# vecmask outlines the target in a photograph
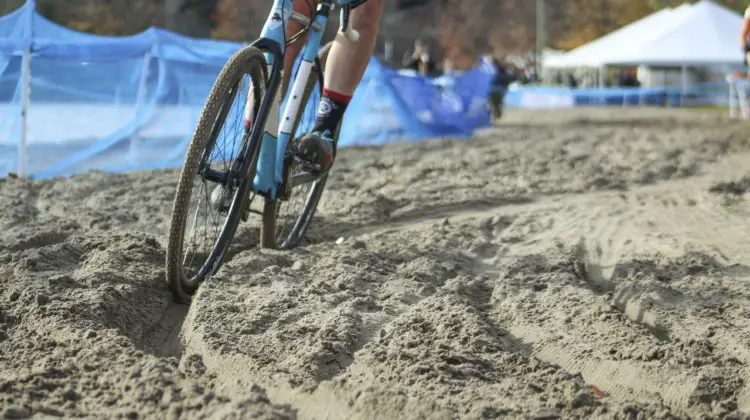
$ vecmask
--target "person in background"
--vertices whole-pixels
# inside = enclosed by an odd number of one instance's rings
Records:
[[[536,83],[539,82],[538,74],[537,73],[536,64],[534,61],[530,61],[526,66],[525,68],[526,78],[530,84]]]
[[[429,76],[434,75],[437,67],[435,62],[432,58],[427,47],[423,41],[418,38],[415,42],[413,50],[406,53],[402,62],[402,66],[405,68],[414,70],[425,76]]]
[[[527,70],[527,68],[525,64],[519,64],[521,65],[516,65],[515,70],[515,74],[518,81],[521,85],[525,85],[530,83],[530,80],[528,76],[529,74]]]
[[[618,77],[618,85],[621,87],[638,87],[641,85],[637,79],[636,74],[634,68],[629,70],[625,70],[621,71]]]
[[[485,55],[484,59],[488,64],[491,63],[496,70],[496,74],[491,84],[491,88],[489,102],[489,106],[493,119],[496,121],[500,119],[502,115],[504,106],[504,99],[508,89],[509,85],[515,81],[515,75],[510,71],[502,59],[499,59],[490,55]]]
[[[442,74],[432,79],[431,81],[432,85],[437,87],[441,94],[445,92],[451,88],[455,86],[455,70],[453,62],[450,58],[445,58],[443,62]]]
[[[742,30],[741,28],[740,41],[742,46],[743,52],[744,58],[743,56],[744,65],[747,69],[748,65],[748,61],[750,61],[750,6],[748,6],[745,11],[744,16]],[[750,81],[750,72],[748,72],[747,77]]]
[[[455,68],[453,62],[450,58],[445,58],[443,62],[443,67],[442,71],[443,75],[453,75],[455,71]]]
[[[572,89],[576,89],[578,86],[578,81],[575,75],[571,73],[568,73],[567,78],[567,83],[569,88]]]

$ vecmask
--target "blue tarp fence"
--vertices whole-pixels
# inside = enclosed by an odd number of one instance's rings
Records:
[[[34,1],[29,0],[22,8],[0,18],[0,178],[23,167],[26,177],[43,178],[69,175],[94,169],[115,172],[180,167],[201,109],[216,76],[225,62],[243,44],[190,38],[154,27],[134,36],[108,37],[76,32],[50,21],[37,12]],[[437,88],[429,79],[389,68],[373,58],[347,112],[340,139],[341,146],[372,145],[444,136],[471,136],[474,129],[491,123],[485,103],[493,71],[480,66],[454,78],[452,88]],[[316,109],[311,105],[303,121],[310,121]]]
[[[24,168],[23,175],[36,178],[63,176],[94,169],[115,172],[180,167],[201,109],[218,72],[226,61],[243,44],[191,38],[153,27],[139,34],[123,37],[106,37],[78,32],[53,23],[38,13],[33,0],[29,0],[25,5],[8,15],[0,16],[0,178]],[[389,68],[373,57],[349,107],[340,136],[341,146],[376,145],[435,137],[468,137],[478,128],[490,125],[490,118],[486,103],[495,69],[481,65],[466,72],[430,80],[411,72]],[[729,99],[727,83],[701,83],[684,91],[679,88],[611,88],[573,89],[545,86],[525,86],[508,90],[505,103],[509,108],[549,108],[583,106],[639,106],[727,105]],[[314,121],[315,103],[306,110],[303,126]]]
[[[689,86],[684,90],[680,87],[666,87],[648,88],[628,87],[582,88],[573,89],[564,87],[546,86],[526,86],[515,89],[510,89],[507,93],[505,101],[506,106],[512,108],[559,108],[581,106],[667,106],[671,107],[704,105],[721,106],[727,106],[729,99],[728,82],[706,82]]]

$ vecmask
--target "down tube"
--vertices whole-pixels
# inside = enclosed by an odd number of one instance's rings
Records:
[[[277,148],[277,140],[273,132],[277,131],[278,111],[277,106],[271,106],[271,113],[276,115],[269,115],[269,120],[263,134],[256,172],[253,182],[253,191],[275,197],[278,183],[274,182],[275,162],[275,152]],[[261,32],[261,38],[269,39],[278,43],[283,55],[285,51],[287,23],[292,13],[293,0],[274,0],[273,6]],[[265,52],[265,57],[268,68],[268,76],[272,74],[275,58],[271,53]],[[271,132],[267,131],[270,123]],[[278,97],[273,100],[278,101]]]
[[[318,54],[323,32],[314,28],[310,30],[310,35],[304,48],[301,62],[293,84],[291,93],[288,97],[280,125],[277,145],[276,156],[275,181],[278,186],[282,181],[283,165],[287,144],[291,139],[294,122],[297,112],[304,112],[308,103],[302,103],[305,89],[312,74],[312,69]],[[326,27],[327,16],[319,14],[315,17],[315,21],[321,29]]]

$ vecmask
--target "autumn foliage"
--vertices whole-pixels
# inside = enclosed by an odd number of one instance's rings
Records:
[[[379,51],[386,39],[395,43],[397,53],[402,54],[417,36],[431,42],[437,57],[450,57],[460,66],[463,61],[470,61],[482,52],[513,53],[534,51],[536,43],[536,0],[388,0],[386,14],[382,23]],[[37,0],[39,10],[50,19],[79,30],[101,34],[124,35],[138,32],[152,25],[163,26],[192,36],[239,40],[249,40],[257,36],[267,15],[272,0]],[[546,20],[546,46],[558,49],[571,49],[664,7],[680,5],[684,0],[545,0]],[[0,3],[0,14],[9,12],[20,5],[24,0],[5,0]],[[717,0],[730,8],[740,11],[745,7],[745,0]]]

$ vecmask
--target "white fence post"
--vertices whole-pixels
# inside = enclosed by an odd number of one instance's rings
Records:
[[[149,74],[150,65],[152,57],[152,52],[148,51],[144,56],[138,88],[136,95],[136,100],[134,114],[134,119],[139,118],[142,110],[143,104],[146,100],[147,96],[147,85]],[[131,139],[129,147],[129,157],[131,160],[135,159],[135,155],[137,151],[137,143],[140,143],[139,129],[136,129]]]
[[[21,115],[21,121],[18,156],[18,175],[23,178],[26,173],[27,160],[28,111],[30,99],[31,57],[33,42],[33,18],[36,8],[36,0],[27,0],[24,6],[28,14],[26,17],[26,34],[29,38],[22,57]]]
[[[141,71],[141,76],[136,97],[136,114],[140,113],[140,108],[143,102],[145,101],[147,85],[147,81],[149,74],[150,65],[152,56],[152,52],[148,51],[145,55]]]
[[[21,121],[19,145],[18,156],[18,175],[23,178],[26,174],[27,158],[28,115],[28,111],[30,99],[30,80],[31,46],[26,46],[22,60],[22,71],[21,104]]]

